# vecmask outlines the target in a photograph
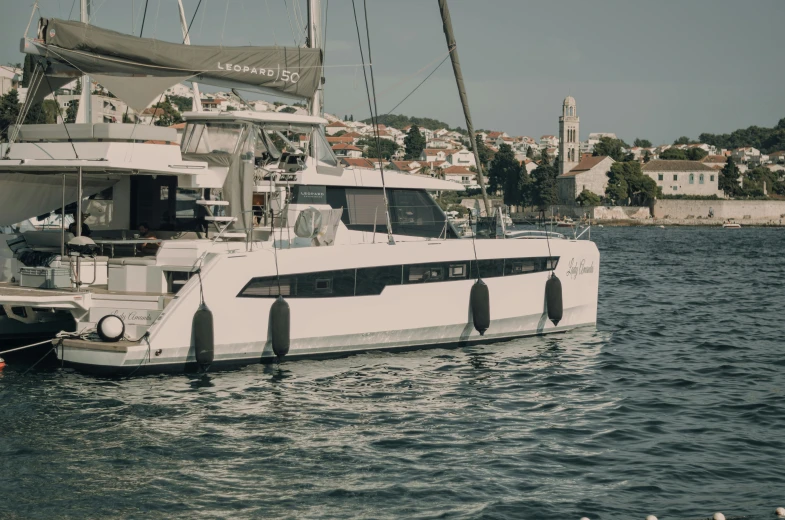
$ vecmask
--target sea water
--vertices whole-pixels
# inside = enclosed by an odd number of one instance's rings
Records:
[[[289,362],[200,376],[152,376],[127,379],[102,379],[52,367],[23,374],[25,367],[7,366],[0,380],[0,518],[461,518],[598,519],[621,518],[699,519],[721,510],[727,517],[772,518],[775,507],[785,505],[785,333],[785,229],[649,228],[603,228],[591,233],[602,253],[598,328],[469,348],[425,350],[399,354],[373,353],[326,361]]]

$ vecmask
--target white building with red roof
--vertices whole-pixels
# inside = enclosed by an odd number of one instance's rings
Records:
[[[327,135],[332,136],[342,131],[344,132],[348,132],[349,128],[344,122],[340,121],[335,121],[330,123],[325,126],[325,131]]]

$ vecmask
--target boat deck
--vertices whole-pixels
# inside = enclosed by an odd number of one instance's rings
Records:
[[[174,293],[131,292],[125,291],[109,291],[107,285],[93,285],[84,287],[82,290],[78,291],[74,289],[44,289],[19,286],[17,283],[4,282],[0,282],[0,294],[15,295],[45,296],[60,295],[74,295],[90,293],[97,294],[123,295],[132,296],[174,296]]]
[[[95,350],[115,352],[127,352],[128,348],[141,345],[140,341],[132,342],[134,341],[123,340],[116,342],[109,342],[85,340],[80,338],[63,338],[63,347],[90,350]]]

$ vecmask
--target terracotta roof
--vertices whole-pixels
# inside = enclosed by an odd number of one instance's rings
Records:
[[[452,153],[456,150],[452,149],[439,149],[427,148],[422,151],[427,155],[435,155],[439,153],[440,152],[444,152],[446,156],[447,155]]]
[[[682,172],[705,171],[714,171],[714,169],[707,165],[697,161],[677,160],[652,160],[642,166],[642,171],[647,172]]]
[[[362,152],[363,151],[359,148],[353,145],[349,144],[339,143],[340,144],[333,145],[332,148],[333,151],[358,151]]]
[[[345,128],[348,126],[343,123],[344,122],[339,121],[335,121],[325,126],[328,127],[338,127]]]
[[[703,163],[718,164],[725,164],[727,161],[727,157],[723,155],[709,155],[705,157],[699,161]]]
[[[580,162],[571,170],[562,176],[573,176],[590,170],[596,166],[609,156],[584,156]]]
[[[391,161],[392,164],[397,168],[401,170],[405,170],[408,171],[416,167],[413,166],[415,163],[419,165],[422,164],[418,161]]]
[[[339,137],[359,138],[357,139],[364,137],[362,134],[352,131],[353,132],[348,132]]]
[[[344,157],[340,159],[342,163],[348,166],[373,169],[377,166],[370,160],[365,158],[352,158]]]
[[[354,138],[348,137],[344,136],[327,136],[326,139],[328,143],[352,143]]]
[[[467,167],[461,166],[451,166],[445,169],[442,171],[446,174],[474,174]]]
[[[142,112],[143,115],[152,115],[159,116],[164,114],[165,113],[164,109],[160,108],[145,108]]]
[[[182,122],[183,123],[173,124],[175,125],[170,125],[170,128],[180,129],[184,129],[186,125],[186,123]]]

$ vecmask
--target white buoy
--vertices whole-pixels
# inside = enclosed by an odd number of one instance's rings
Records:
[[[778,507],[775,511],[778,517],[785,517],[785,508],[781,507]]]
[[[587,517],[583,517],[579,520],[591,520]]]
[[[646,520],[658,520],[656,516],[652,515],[648,515],[646,518]]]
[[[714,519],[712,520],[726,520],[724,514],[723,514],[720,512],[715,512],[712,518]]]

